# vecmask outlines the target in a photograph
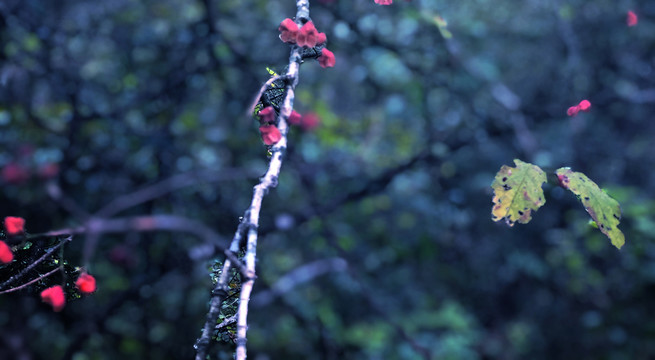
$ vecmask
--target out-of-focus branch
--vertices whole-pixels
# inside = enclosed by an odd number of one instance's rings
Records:
[[[174,191],[186,187],[196,185],[200,180],[212,182],[239,179],[249,175],[236,169],[223,169],[219,171],[213,170],[201,170],[201,171],[178,174],[162,181],[128,194],[118,197],[103,207],[95,213],[95,217],[99,217],[104,218],[112,216],[124,210],[157,198]]]
[[[246,340],[248,305],[255,278],[256,249],[258,237],[259,215],[263,198],[269,190],[276,187],[282,164],[282,159],[287,146],[287,134],[288,130],[287,121],[293,108],[294,92],[298,82],[298,71],[302,58],[301,49],[297,46],[292,46],[286,78],[285,97],[279,113],[277,126],[282,136],[280,140],[271,149],[272,156],[266,173],[254,188],[253,196],[250,207],[246,211],[232,241],[230,250],[237,252],[243,236],[247,234],[246,253],[244,257],[246,270],[241,289],[239,306],[237,316],[237,343],[236,360],[246,359]],[[231,260],[227,259],[224,263],[220,277],[212,292],[210,306],[202,333],[195,345],[197,351],[195,360],[204,360],[206,355],[220,310],[221,305],[227,294],[227,287]],[[309,20],[309,0],[296,0],[297,12],[295,21],[301,26]],[[264,91],[269,85],[265,84],[260,92]]]
[[[84,222],[83,226],[50,231],[37,236],[56,236],[70,234],[86,234],[87,238],[84,250],[84,263],[87,265],[96,247],[99,235],[103,233],[118,233],[132,231],[156,231],[165,230],[187,232],[195,235],[223,252],[227,258],[233,260],[240,271],[244,269],[241,263],[231,250],[226,249],[227,244],[221,237],[208,227],[197,221],[176,215],[154,215],[107,219],[119,212],[137,205],[154,199],[181,188],[197,184],[200,179],[208,181],[220,181],[241,178],[248,175],[240,171],[232,169],[218,173],[213,170],[206,170],[176,175],[160,182],[123,196],[117,198],[92,215],[83,210],[74,200],[64,195],[60,187],[54,182],[47,183],[47,191],[53,200]]]
[[[252,305],[259,307],[265,306],[269,304],[278,297],[288,292],[294,288],[304,283],[311,281],[317,277],[332,272],[340,272],[344,271],[349,267],[345,259],[337,257],[336,258],[324,259],[318,260],[298,267],[283,276],[272,285],[270,290],[261,292],[252,298]]]
[[[63,193],[62,190],[55,182],[51,181],[46,184],[46,190],[48,194],[57,204],[70,213],[80,221],[84,221],[90,218],[90,214],[79,206],[72,198],[70,198]]]
[[[432,355],[430,350],[417,342],[414,338],[410,336],[404,328],[390,316],[388,310],[381,305],[378,298],[373,295],[372,289],[368,287],[362,276],[357,270],[355,266],[347,266],[347,272],[354,281],[358,284],[361,295],[371,308],[379,314],[381,318],[394,328],[398,335],[411,346],[414,351],[422,358],[428,360],[432,359]],[[334,235],[331,230],[326,229],[328,244],[337,251],[340,256],[347,261],[349,254],[337,242]]]
[[[135,216],[131,217],[107,219],[97,218],[91,218],[82,226],[74,228],[68,228],[50,231],[42,234],[37,234],[32,236],[58,236],[66,234],[90,234],[97,235],[105,233],[123,233],[133,231],[145,232],[154,231],[176,231],[189,233],[222,250],[226,257],[234,262],[239,270],[243,272],[241,264],[235,254],[238,248],[234,252],[226,249],[225,241],[216,233],[211,229],[200,222],[185,217],[173,215],[149,215],[145,216]]]

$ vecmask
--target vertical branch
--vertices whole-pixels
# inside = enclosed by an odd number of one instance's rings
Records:
[[[254,193],[250,208],[247,212],[248,232],[246,252],[244,259],[248,276],[242,284],[239,306],[237,314],[237,343],[236,360],[246,360],[246,341],[248,306],[256,275],[255,267],[256,263],[256,251],[258,236],[259,215],[263,198],[270,189],[277,186],[279,174],[281,169],[283,154],[286,149],[288,128],[287,121],[291,113],[295,96],[294,90],[298,82],[298,72],[301,60],[301,48],[293,46],[289,60],[285,98],[279,114],[278,127],[283,137],[272,149],[272,155],[268,170],[260,183],[254,187]],[[309,5],[308,0],[297,0],[298,11],[295,22],[300,22],[300,27],[309,17]]]
[[[288,69],[286,76],[285,98],[280,109],[277,125],[282,137],[271,149],[272,154],[266,174],[260,179],[260,183],[255,186],[250,207],[246,210],[242,221],[239,225],[230,246],[230,251],[237,252],[243,236],[247,235],[246,252],[244,258],[246,270],[243,279],[237,316],[237,344],[236,359],[246,359],[246,341],[248,306],[256,275],[255,267],[256,263],[256,251],[258,235],[259,216],[263,199],[269,190],[277,186],[284,153],[287,147],[288,119],[293,108],[295,89],[298,83],[298,73],[300,64],[302,60],[302,49],[295,45],[291,49]],[[226,259],[223,265],[221,275],[213,290],[209,309],[203,331],[195,346],[196,350],[196,360],[205,360],[222,303],[227,295],[229,275],[232,264],[230,260]],[[296,0],[297,12],[295,22],[301,26],[309,20],[309,0]]]

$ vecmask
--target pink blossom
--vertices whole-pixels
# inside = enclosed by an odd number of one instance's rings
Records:
[[[275,122],[275,118],[276,114],[274,109],[273,106],[269,106],[259,111],[257,115],[259,116],[260,120],[260,124],[264,125],[269,124],[274,124]]]
[[[321,54],[318,59],[320,66],[324,68],[332,67],[334,66],[336,61],[335,58],[334,54],[329,50],[326,48],[321,49]]]
[[[57,312],[61,311],[64,307],[66,302],[65,295],[63,289],[61,285],[57,285],[46,289],[41,292],[42,301],[51,305],[52,305],[54,311]]]
[[[287,18],[281,22],[278,29],[280,32],[280,38],[283,42],[290,43],[296,43],[296,37],[298,33],[298,26],[291,18]]]
[[[627,25],[630,27],[636,26],[638,22],[638,18],[636,14],[632,11],[628,11],[626,21]]]
[[[302,121],[302,118],[300,114],[294,110],[293,110],[288,119],[289,124],[294,125],[300,125]]]
[[[8,264],[9,263],[13,260],[14,256],[12,250],[11,252],[11,248],[3,241],[0,241],[0,262],[4,264]]]
[[[273,145],[277,143],[281,138],[281,134],[279,130],[276,126],[272,125],[264,125],[259,128],[263,142],[267,145]]]
[[[310,21],[302,26],[296,38],[298,46],[306,46],[310,48],[315,47],[317,43],[318,39],[318,33],[312,21]]]
[[[4,218],[4,226],[7,234],[11,236],[22,234],[24,231],[25,219],[18,217],[9,216]]]

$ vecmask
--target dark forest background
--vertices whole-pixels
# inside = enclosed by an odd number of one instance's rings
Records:
[[[654,216],[655,4],[651,1],[545,1],[539,0],[397,1],[391,6],[376,6],[372,0],[312,1],[311,17],[336,57],[336,67],[323,70],[315,60],[302,64],[294,109],[319,116],[321,124],[311,132],[292,127],[279,185],[265,200],[261,215],[258,272],[249,318],[248,347],[252,359],[420,359],[423,347],[436,359],[644,359],[655,358],[655,220]],[[0,354],[6,359],[182,359],[194,356],[193,346],[203,324],[211,285],[209,270],[224,258],[196,235],[199,223],[224,241],[230,240],[269,160],[248,107],[271,69],[283,73],[290,47],[278,40],[278,23],[296,13],[295,1],[179,0],[2,0],[0,10],[0,216],[23,216],[30,234],[88,224],[92,221],[151,215],[174,215],[195,225],[187,231],[117,231],[100,235],[88,267],[98,281],[98,291],[92,296],[70,301],[61,313],[55,313],[37,296],[49,281],[0,297]],[[536,164],[550,172],[545,204],[527,225],[508,226],[491,221],[491,183],[498,169],[516,158]],[[585,173],[621,203],[626,245],[619,251],[592,225],[582,205],[553,181],[553,171],[564,165]],[[79,234],[65,247],[65,259],[81,267],[85,245],[95,237]],[[234,347],[228,331],[211,351],[215,358],[230,359]],[[123,208],[107,204],[159,189],[154,198]],[[586,98],[593,104],[590,112],[567,118],[566,109]],[[628,9],[640,15],[637,27],[626,26]]]

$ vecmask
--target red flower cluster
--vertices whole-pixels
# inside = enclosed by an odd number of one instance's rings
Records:
[[[636,26],[638,22],[638,18],[636,14],[632,11],[628,11],[627,15],[626,22],[629,27]]]
[[[281,138],[281,134],[279,130],[275,125],[276,113],[273,106],[268,106],[258,112],[259,120],[261,125],[259,128],[263,142],[267,145],[273,145],[277,143]]]
[[[282,21],[278,29],[280,32],[280,39],[287,43],[296,44],[301,47],[304,46],[312,48],[317,45],[324,44],[327,39],[325,33],[319,33],[311,21],[306,23],[299,29],[296,23],[292,19],[288,18]]]
[[[296,23],[292,19],[288,18],[282,21],[278,29],[280,32],[280,39],[284,42],[292,44],[296,44],[301,47],[305,47],[312,48],[326,43],[327,39],[326,34],[318,32],[312,21],[306,23],[299,29]],[[325,48],[323,48],[319,57],[319,64],[324,68],[333,67],[335,63],[335,58],[333,53]]]
[[[24,233],[24,229],[25,219],[18,217],[14,217],[8,216],[10,217],[5,217],[4,221],[4,225],[7,235],[14,236]]]
[[[10,247],[3,241],[0,241],[0,262],[4,264],[8,264],[12,261],[14,257]]]
[[[41,295],[42,301],[52,306],[54,311],[57,312],[61,311],[64,308],[66,300],[64,292],[62,286],[58,285],[47,288],[40,293]]]
[[[569,116],[573,116],[577,115],[580,110],[587,112],[589,111],[591,107],[591,103],[587,100],[582,100],[578,105],[570,107],[567,110],[567,115]]]
[[[296,125],[300,126],[303,130],[310,131],[317,127],[320,123],[320,119],[317,115],[313,113],[309,113],[303,116],[301,116],[297,111],[293,110],[289,118],[289,123],[292,125]]]
[[[96,281],[94,277],[83,271],[78,278],[75,283],[78,290],[83,294],[87,295],[92,293],[96,291]]]

